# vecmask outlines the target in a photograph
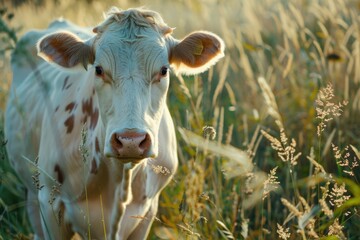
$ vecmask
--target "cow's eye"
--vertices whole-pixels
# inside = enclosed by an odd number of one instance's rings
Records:
[[[162,80],[161,79],[167,76],[169,72],[169,68],[164,66],[162,67],[161,67],[160,71],[154,76],[152,82],[154,83],[158,83]]]
[[[169,72],[169,68],[168,68],[164,66],[165,67],[162,67],[160,71],[160,75],[161,77],[165,77],[168,73]]]
[[[95,72],[98,77],[100,77],[104,75],[104,72],[102,67],[100,66],[96,66],[95,68]]]

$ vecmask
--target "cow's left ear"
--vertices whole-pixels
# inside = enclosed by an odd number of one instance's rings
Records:
[[[94,61],[94,53],[92,47],[75,35],[69,32],[58,32],[46,36],[39,40],[37,47],[38,51],[38,55],[45,59],[46,61],[54,63],[61,66],[65,68],[72,68],[81,64],[86,70],[88,64],[92,64]]]
[[[225,46],[223,40],[215,34],[209,32],[201,31],[190,33],[184,40],[179,41],[172,39],[170,46],[169,62],[173,65],[176,73],[193,74],[201,73],[206,70],[217,62],[217,61],[224,56],[224,50]]]

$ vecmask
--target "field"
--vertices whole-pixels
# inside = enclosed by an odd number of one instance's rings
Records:
[[[360,11],[360,2],[355,0],[192,0],[144,1],[140,0],[98,1],[32,1],[15,7],[6,1],[3,6],[0,0],[1,19],[0,30],[0,239],[31,239],[31,230],[25,211],[25,191],[8,162],[5,150],[6,140],[3,135],[3,117],[8,90],[11,82],[10,55],[16,39],[32,28],[46,28],[49,22],[58,17],[63,17],[83,26],[94,26],[102,20],[102,13],[114,5],[124,9],[129,7],[144,6],[160,13],[169,26],[175,27],[174,36],[180,39],[193,30],[205,29],[216,33],[224,39],[226,46],[225,58],[207,72],[197,76],[173,76],[168,96],[168,103],[177,129],[179,168],[174,179],[162,193],[157,218],[153,225],[149,239],[360,239]]]

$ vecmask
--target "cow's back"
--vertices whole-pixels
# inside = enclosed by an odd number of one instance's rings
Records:
[[[52,107],[49,98],[56,85],[53,80],[60,72],[59,68],[51,65],[37,56],[36,43],[44,36],[51,33],[64,30],[72,32],[76,34],[81,38],[86,39],[90,37],[91,33],[72,24],[66,21],[56,20],[50,24],[48,29],[44,30],[36,30],[26,33],[19,41],[13,53],[11,62],[13,73],[13,79],[7,104],[5,119],[5,133],[7,141],[7,150],[11,164],[15,169],[26,186],[31,189],[35,188],[32,177],[36,169],[32,163],[38,156],[43,116],[47,108]]]

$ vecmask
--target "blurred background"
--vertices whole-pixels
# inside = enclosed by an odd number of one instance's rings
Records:
[[[169,106],[177,129],[180,166],[174,179],[162,193],[157,218],[148,239],[359,239],[360,218],[359,214],[360,196],[359,178],[360,120],[360,1],[352,0],[156,0],[149,1],[135,0],[102,1],[90,0],[73,1],[69,0],[0,0],[0,158],[0,235],[4,239],[31,239],[31,231],[25,212],[25,191],[9,165],[5,150],[6,140],[3,135],[3,115],[12,76],[10,65],[11,52],[19,38],[28,30],[46,28],[52,20],[62,17],[84,27],[94,26],[104,20],[103,13],[113,6],[123,9],[142,6],[158,12],[169,26],[176,28],[173,34],[178,40],[194,30],[206,30],[214,32],[224,39],[226,46],[225,58],[207,72],[197,76],[184,77],[172,76],[168,99]],[[217,133],[214,140],[202,140],[214,147],[209,149],[191,140],[203,134],[203,126],[211,126],[210,130]]]

